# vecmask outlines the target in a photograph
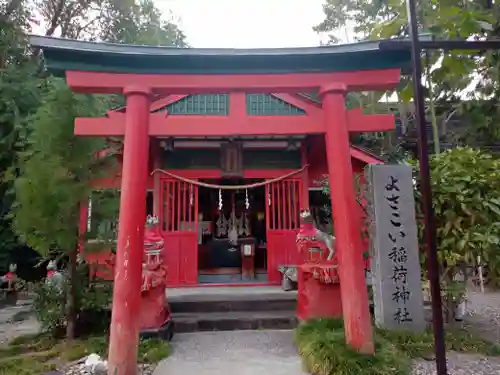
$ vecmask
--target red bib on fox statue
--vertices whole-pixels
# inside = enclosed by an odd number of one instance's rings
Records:
[[[156,219],[152,217],[148,217],[148,221],[144,237],[144,246],[145,250],[143,263],[142,284],[142,293],[141,308],[139,322],[141,329],[158,329],[171,319],[169,308],[166,302],[166,288],[167,270],[164,264],[164,240],[160,233]]]
[[[342,306],[340,290],[340,285],[338,273],[338,265],[335,252],[335,237],[328,234],[317,229],[314,225],[312,216],[309,210],[302,210],[301,215],[301,223],[300,230],[296,238],[297,250],[300,255],[301,263],[298,267],[298,286],[297,317],[301,320],[305,320],[326,317],[338,317],[342,316]]]

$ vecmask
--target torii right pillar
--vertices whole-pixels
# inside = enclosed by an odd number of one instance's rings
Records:
[[[319,93],[322,98],[322,104],[326,131],[325,138],[334,228],[339,269],[340,283],[346,343],[361,353],[374,354],[373,329],[371,319],[365,275],[363,257],[360,251],[361,245],[361,240],[358,215],[354,214],[357,210],[350,151],[348,114],[345,103],[347,88],[342,84],[334,83],[322,87]]]

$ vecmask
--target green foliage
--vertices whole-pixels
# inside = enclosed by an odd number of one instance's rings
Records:
[[[345,341],[343,321],[339,319],[318,319],[305,322],[299,325],[295,332],[295,342],[307,370],[313,374],[322,375],[378,374],[382,375],[399,374],[409,374],[410,359],[423,358],[431,358],[434,350],[434,338],[431,330],[418,334],[407,331],[392,331],[376,328],[374,333],[376,352],[374,356],[364,355],[354,351],[346,346]],[[463,330],[448,329],[445,336],[447,349],[459,352],[496,356],[500,356],[500,346],[488,343]]]
[[[12,54],[5,66],[1,68],[2,44],[2,38],[8,37],[0,32],[0,169],[0,272],[5,271],[12,260],[14,251],[23,250],[11,226],[10,210],[15,197],[12,187],[15,176],[15,170],[16,154],[24,149],[24,141],[30,125],[25,119],[36,111],[45,88],[36,77],[36,64],[25,60],[17,49],[9,50]],[[18,45],[17,47],[24,51],[24,46]]]
[[[492,256],[500,243],[500,192],[497,185],[500,178],[500,161],[489,154],[476,149],[459,147],[431,157],[430,164],[434,208],[436,213],[437,229],[437,237],[440,260],[446,262],[447,267],[456,267],[462,263],[473,264],[478,255],[487,260]],[[417,210],[418,214],[422,215],[420,190],[416,189]],[[417,173],[417,186],[420,182]]]
[[[43,334],[37,334],[18,337],[5,346],[0,347],[0,374],[5,375],[27,375],[40,374],[55,370],[56,368],[84,357],[92,353],[96,353],[102,357],[106,357],[108,346],[107,336],[100,335],[84,337],[70,342],[54,339],[53,337]],[[138,359],[140,363],[155,364],[169,355],[170,347],[168,342],[155,339],[142,340],[139,344],[139,354]]]
[[[380,329],[376,329],[376,335],[382,337],[393,344],[399,349],[411,358],[432,358],[434,354],[434,335],[432,330],[427,330],[422,333],[416,333],[408,331],[395,331]],[[448,328],[445,332],[445,345],[447,350],[452,351],[473,354],[481,354],[487,356],[500,356],[500,345],[490,343],[470,333],[463,329],[454,329]]]
[[[92,333],[99,333],[106,332],[109,327],[109,316],[112,294],[112,283],[105,281],[90,281],[88,265],[81,264],[77,270],[75,282],[75,301],[77,317],[76,326],[76,335],[88,335]],[[35,298],[32,306],[37,318],[41,325],[42,331],[55,337],[60,337],[66,328],[67,323],[66,304],[67,299],[66,295],[68,288],[68,280],[66,277],[61,289],[55,288],[43,283],[39,284],[36,289]]]
[[[71,149],[82,151],[81,158],[87,157],[88,145],[100,143],[89,139],[76,144],[71,140],[70,127],[71,117],[103,114],[103,108],[124,104],[122,96],[116,96],[105,101],[98,97],[87,97],[71,95],[62,82],[56,82],[44,74],[39,52],[26,49],[28,33],[32,32],[31,25],[37,24],[43,35],[52,36],[57,31],[61,37],[90,40],[102,40],[111,42],[186,47],[185,37],[172,18],[165,18],[151,0],[143,0],[139,2],[118,2],[114,0],[65,1],[53,0],[36,1],[20,0],[0,0],[0,171],[0,272],[4,271],[17,251],[23,250],[23,241],[36,244],[36,250],[44,254],[55,249],[70,249],[76,237],[63,239],[61,234],[55,241],[49,235],[49,225],[54,226],[54,232],[64,232],[73,226],[75,207],[68,208],[58,216],[50,215],[54,210],[44,209],[31,224],[47,224],[31,233],[27,219],[22,217],[30,208],[16,207],[16,214],[20,214],[16,231],[12,230],[11,207],[16,199],[16,193],[23,191],[21,201],[25,203],[30,200],[28,190],[33,189],[32,196],[36,195],[35,185],[42,186],[46,181],[39,175],[31,188],[24,180],[12,188],[19,174],[38,169],[49,174],[52,168],[55,174],[51,182],[56,185],[63,183],[54,199],[65,199],[67,203],[84,195],[84,189],[76,189],[76,184],[69,175],[65,178],[63,169],[75,167],[64,165],[68,158],[58,150],[57,156],[43,160],[38,156],[27,164],[28,156],[25,152],[33,153],[33,139],[42,133],[37,128],[46,112],[54,121],[54,129],[65,122],[67,132],[61,139],[61,147],[66,147],[69,155]],[[48,190],[37,198],[41,202],[50,197],[52,191]],[[66,186],[70,185],[67,198],[60,193]],[[37,130],[38,135],[31,135],[33,129]],[[43,215],[53,221],[42,220]],[[44,109],[38,109],[43,100]],[[58,118],[57,108],[62,110]],[[53,109],[48,109],[50,101]],[[81,178],[79,173],[74,179]],[[16,234],[22,235],[20,240]]]
[[[57,336],[61,333],[66,326],[66,320],[65,303],[66,299],[64,293],[60,293],[56,288],[50,288],[47,284],[41,283],[35,288],[35,296],[32,307],[37,319],[40,323],[42,331]]]
[[[319,375],[349,375],[353,374],[366,375],[404,375],[409,373],[410,362],[408,357],[396,348],[393,344],[382,337],[376,336],[376,354],[373,356],[361,354],[348,347],[345,343],[343,321],[335,319],[318,319],[301,324],[295,331],[295,341],[307,372]]]
[[[120,195],[120,191],[112,189],[93,191],[90,196],[91,200],[91,216],[90,229],[85,234],[85,238],[92,241],[86,241],[84,248],[84,252],[97,252],[103,250],[115,249],[117,236]]]
[[[74,137],[74,122],[75,118],[102,114],[105,104],[99,97],[75,95],[59,79],[51,82],[52,88],[41,106],[31,119],[33,130],[28,139],[28,149],[20,156],[20,165],[21,175],[15,180],[16,202],[13,212],[15,230],[33,248],[43,255],[47,255],[55,251],[66,253],[75,250],[78,240],[78,227],[80,216],[80,205],[89,195],[91,190],[90,182],[110,169],[109,159],[97,159],[94,154],[104,148],[105,144],[101,139]]]
[[[145,340],[141,340],[139,347],[139,351],[138,358],[139,362],[144,363],[158,363],[163,359],[169,356],[170,352],[170,346],[168,342],[163,340],[155,339],[147,339]]]
[[[488,144],[500,141],[497,124],[500,119],[498,110],[499,70],[499,53],[495,50],[485,52],[453,50],[455,51],[435,51],[428,54],[429,61],[422,56],[426,77],[426,96],[428,100],[428,114],[433,123],[433,128],[437,128],[440,120],[435,118],[434,105],[445,102],[449,109],[443,116],[441,123],[446,123],[449,114],[454,113],[469,117],[472,108],[478,108],[477,112],[461,139],[445,139],[463,144],[469,142]],[[325,20],[314,28],[317,32],[329,34],[329,43],[337,43],[345,30],[353,28],[354,38],[362,40],[401,37],[408,36],[406,0],[383,1],[325,0],[324,7]],[[500,31],[499,5],[492,2],[462,1],[437,2],[433,0],[419,1],[418,12],[420,32],[430,32],[437,40],[464,39],[498,39]],[[402,83],[398,88],[399,99],[409,102],[413,96],[413,90],[410,77],[403,77]],[[439,142],[439,133],[434,129],[434,142],[436,149]],[[463,102],[464,94],[470,102]]]
[[[128,44],[151,45],[156,45],[176,47],[187,47],[184,34],[176,24],[170,20],[166,20],[161,12],[152,0],[141,0],[137,2],[133,2],[130,6],[111,4],[108,11],[109,13],[107,17],[110,21],[108,27],[103,30],[102,36],[105,41],[116,42]]]
[[[433,194],[433,203],[436,215],[438,255],[442,265],[441,276],[445,298],[448,303],[448,319],[450,319],[455,306],[462,298],[465,292],[465,284],[467,280],[468,268],[472,266],[477,266],[477,256],[486,262],[498,263],[497,249],[500,244],[500,191],[497,186],[500,179],[500,161],[489,154],[476,149],[459,147],[431,157],[430,163],[431,179]],[[417,216],[422,217],[422,200],[420,189],[416,188],[415,194],[417,205]],[[419,220],[419,233],[424,248],[424,224]],[[466,276],[464,281],[455,281],[455,275],[462,273]],[[426,252],[422,251],[422,261],[426,261]],[[419,175],[416,174],[417,188],[420,184]],[[419,165],[415,163],[417,173]]]

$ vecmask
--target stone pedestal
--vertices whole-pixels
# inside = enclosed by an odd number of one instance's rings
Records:
[[[164,250],[164,241],[156,225],[146,229],[144,245],[145,249],[145,255],[143,263],[141,302],[139,316],[139,327],[143,330],[160,329],[167,322],[171,320],[170,312],[168,306],[166,298],[166,290],[167,270],[164,264],[163,254]]]
[[[301,264],[297,268],[298,295],[297,304],[297,317],[301,320],[305,320],[317,318],[336,317],[343,317],[341,293],[339,278],[339,269],[334,247],[335,241],[334,237],[320,231],[314,227],[313,221],[309,210],[303,210],[301,213],[301,227],[296,239],[297,249],[300,256]]]
[[[152,288],[146,291],[143,291],[141,301],[141,306],[139,318],[140,326],[141,330],[148,329],[157,329],[164,325],[170,318],[170,313],[166,304],[166,297],[165,288]]]
[[[340,285],[338,277],[337,266],[333,265],[307,264],[303,264],[298,267],[298,283],[297,316],[301,321],[318,318],[337,317],[342,317],[342,303],[341,298]]]

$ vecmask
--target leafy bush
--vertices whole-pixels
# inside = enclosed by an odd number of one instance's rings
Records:
[[[110,317],[110,311],[112,292],[112,283],[105,281],[90,281],[88,265],[82,265],[77,269],[76,290],[75,298],[77,315],[77,335],[82,334],[101,333],[107,331],[109,327]],[[52,287],[44,283],[38,285],[36,289],[36,296],[33,303],[33,309],[41,325],[42,330],[57,337],[63,334],[67,323],[66,316],[66,292],[68,288],[67,278],[65,278],[63,288],[59,289],[53,286]]]
[[[500,265],[498,250],[500,242],[500,161],[491,155],[477,149],[458,147],[433,156],[430,160],[430,168],[433,193],[433,202],[436,215],[438,255],[442,265],[441,274],[444,296],[447,303],[448,321],[452,318],[456,305],[464,296],[467,277],[471,266],[476,266],[478,257],[492,265]],[[422,217],[422,199],[420,190],[416,189],[417,214]],[[422,220],[419,220],[419,232],[423,247],[424,226]],[[460,273],[464,275],[465,280],[456,281],[456,276]],[[422,251],[422,261],[426,261],[426,252]],[[418,173],[416,173],[417,188],[420,182]],[[418,172],[418,163],[414,164]],[[493,273],[500,271],[493,269]]]
[[[66,326],[65,299],[65,294],[46,284],[42,283],[36,286],[35,295],[32,307],[38,320],[40,323],[42,331],[50,333],[55,336],[59,336]]]

